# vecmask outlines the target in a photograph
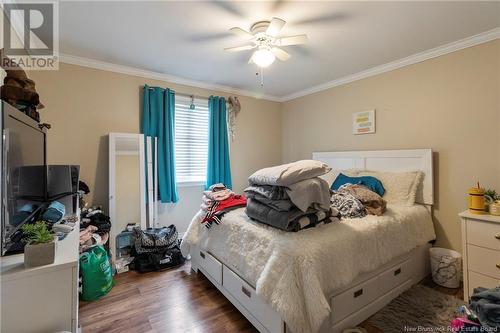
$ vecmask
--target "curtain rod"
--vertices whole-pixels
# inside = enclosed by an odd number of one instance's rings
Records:
[[[204,99],[208,100],[209,98],[208,96],[204,96],[191,94],[181,93],[175,92],[175,95],[191,98],[198,99]],[[149,91],[150,90],[154,90],[155,87],[148,86]],[[226,105],[228,102],[226,98],[226,100]],[[160,88],[163,89],[165,88]]]

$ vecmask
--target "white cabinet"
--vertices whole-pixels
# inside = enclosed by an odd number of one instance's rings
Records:
[[[493,288],[500,285],[500,217],[489,215],[478,215],[465,211],[460,214],[462,225],[462,240],[464,275],[464,299],[468,300],[473,293],[473,289],[477,287]]]
[[[55,263],[48,265],[29,268],[24,268],[24,254],[1,257],[0,286],[1,296],[1,323],[0,332],[5,333],[25,333],[66,331],[73,332],[78,332],[78,263],[79,229],[78,225],[63,240],[58,242]]]

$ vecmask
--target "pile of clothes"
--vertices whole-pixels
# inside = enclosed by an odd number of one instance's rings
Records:
[[[105,214],[100,206],[89,208],[84,208],[81,212],[81,226],[85,228],[89,225],[93,225],[93,226],[97,227],[97,233],[102,234],[109,233],[111,226],[110,217]]]
[[[318,177],[325,174],[332,169],[322,162],[311,160],[302,160],[296,162],[263,169],[259,170],[249,177],[249,187],[245,189],[247,200],[246,214],[254,220],[285,231],[295,231],[316,226],[323,223],[331,223],[330,195],[329,183]]]
[[[203,193],[201,209],[205,214],[202,223],[208,228],[212,227],[213,223],[220,224],[221,220],[225,213],[226,213],[237,208],[246,206],[247,200],[245,196],[236,194],[221,183],[210,186],[208,190]]]
[[[345,218],[360,218],[364,217],[368,214],[373,215],[382,215],[386,210],[387,203],[381,196],[363,185],[359,184],[346,183],[336,190],[332,192],[330,200],[332,210],[332,214]]]
[[[81,210],[80,229],[80,252],[83,252],[97,245],[104,245],[108,242],[111,225],[109,216],[105,215],[101,207],[93,207],[91,208],[85,208]]]
[[[461,333],[464,332],[496,332],[500,327],[500,286],[492,289],[480,288],[475,288],[474,293],[471,298],[469,307],[465,306],[460,307],[458,312],[461,316],[451,321],[451,326],[453,330]]]

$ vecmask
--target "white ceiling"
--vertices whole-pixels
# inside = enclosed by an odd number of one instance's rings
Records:
[[[236,88],[279,98],[380,65],[496,28],[500,26],[500,2],[449,2],[394,2],[282,1],[277,0],[255,2],[163,1],[60,2],[60,49],[62,53],[171,75],[186,79]],[[240,26],[248,30],[253,22],[274,17],[280,17],[288,22],[282,31],[284,35],[307,33],[309,40],[307,45],[285,47],[292,56],[286,63],[277,61],[264,71],[265,84],[261,88],[256,66],[247,64],[251,52],[225,53],[223,47],[241,44],[242,40],[228,32],[229,27]]]

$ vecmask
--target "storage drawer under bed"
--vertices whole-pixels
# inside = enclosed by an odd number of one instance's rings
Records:
[[[214,257],[206,251],[198,250],[196,254],[197,256],[198,262],[203,271],[209,275],[216,282],[222,286],[222,270],[223,264]]]
[[[236,274],[224,265],[223,268],[223,285],[226,290],[244,307],[270,332],[283,332],[283,324],[281,318],[277,312],[273,310],[270,306],[257,295],[254,289]]]
[[[412,275],[411,259],[408,259],[386,269],[373,277],[350,288],[336,295],[331,298],[332,316],[332,324],[336,324],[348,316],[366,306],[380,297],[408,281]]]
[[[404,282],[409,279],[411,275],[411,271],[412,267],[411,268],[410,259],[392,267],[380,274],[379,279],[379,285],[380,293],[384,294],[388,292]]]
[[[368,280],[333,297],[332,298],[332,319],[333,323],[336,323],[358,310],[377,298],[378,294],[378,276],[377,276]]]

